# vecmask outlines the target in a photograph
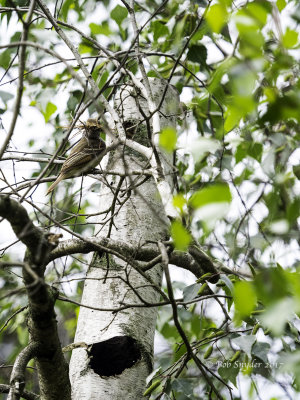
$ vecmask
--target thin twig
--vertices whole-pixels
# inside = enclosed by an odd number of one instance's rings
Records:
[[[20,50],[18,71],[19,81],[18,80],[17,94],[14,106],[14,110],[12,119],[8,133],[0,150],[0,160],[3,155],[13,135],[17,119],[19,115],[21,104],[23,91],[24,75],[26,55],[26,46],[22,46]],[[28,13],[27,14],[25,22],[21,19],[23,22],[23,29],[21,37],[21,42],[26,42],[28,35],[31,20],[35,5],[35,0],[31,0]]]

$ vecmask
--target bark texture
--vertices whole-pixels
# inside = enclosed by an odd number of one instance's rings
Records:
[[[11,391],[8,397],[14,399],[14,392],[20,392],[19,387],[24,388],[25,384],[25,369],[29,360],[35,357],[38,372],[41,400],[69,400],[71,393],[70,383],[68,377],[68,366],[63,355],[57,329],[56,317],[54,307],[57,295],[56,291],[47,286],[44,280],[45,267],[51,251],[56,245],[55,234],[46,234],[32,223],[25,208],[20,203],[6,196],[0,196],[0,216],[9,221],[16,235],[27,247],[22,270],[24,282],[28,298],[28,327],[30,335],[30,342],[27,348],[23,350],[17,358],[11,376]]]
[[[153,347],[157,311],[154,307],[132,308],[116,312],[102,312],[81,307],[78,320],[75,342],[86,342],[89,346],[88,350],[81,348],[73,350],[70,366],[70,374],[73,400],[96,399],[111,400],[142,399],[145,386],[145,379],[152,369]],[[155,242],[167,239],[169,222],[165,214],[161,199],[155,181],[150,177],[130,175],[131,171],[149,168],[149,160],[124,145],[111,152],[107,161],[106,170],[113,172],[119,171],[122,175],[126,172],[126,178],[115,175],[106,176],[107,186],[103,186],[99,196],[99,212],[112,208],[99,221],[97,236],[108,237],[114,240],[124,242],[137,249],[145,245],[152,246],[157,250]],[[81,303],[92,307],[115,308],[124,304],[145,304],[159,302],[162,273],[161,265],[150,270],[142,273],[131,265],[114,256],[99,255],[94,253],[87,276]],[[124,123],[128,137],[151,149],[151,124],[143,122],[147,109],[146,100],[137,94],[134,88],[123,86],[116,100],[116,107]],[[170,87],[167,92],[161,108],[161,127],[175,124],[175,116],[178,110],[178,97],[175,90]],[[165,86],[159,79],[152,83],[153,94],[156,102],[160,104]],[[164,161],[168,169],[172,170],[171,160],[165,157]],[[169,184],[172,185],[172,179],[169,175]]]

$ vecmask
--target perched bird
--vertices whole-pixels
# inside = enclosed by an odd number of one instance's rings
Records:
[[[96,167],[105,153],[106,146],[104,141],[100,138],[101,126],[96,119],[88,119],[82,127],[83,132],[82,137],[78,143],[71,151],[69,156],[63,164],[59,175],[53,184],[48,188],[47,195],[51,193],[61,180],[72,177],[76,177],[89,170]]]

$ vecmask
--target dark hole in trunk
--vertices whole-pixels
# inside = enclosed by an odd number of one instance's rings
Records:
[[[90,360],[89,365],[95,373],[101,376],[108,376],[119,375],[127,368],[132,367],[135,363],[141,359],[141,353],[136,340],[129,336],[116,336],[105,341],[96,343],[91,346],[89,353]]]

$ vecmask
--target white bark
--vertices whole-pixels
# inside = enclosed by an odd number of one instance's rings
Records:
[[[81,307],[79,315],[75,342],[84,342],[89,345],[120,336],[126,336],[135,339],[141,354],[140,359],[121,373],[113,376],[105,376],[105,372],[100,376],[90,368],[87,351],[82,348],[73,350],[70,366],[70,374],[73,400],[91,400],[95,399],[108,400],[141,400],[145,385],[145,379],[152,369],[153,345],[157,312],[155,307],[131,308],[115,313],[97,311]],[[155,289],[151,283],[160,287],[162,272],[160,265],[147,272],[148,280],[132,267],[114,256],[110,258],[108,271],[105,258],[100,259],[95,252],[88,272],[81,303],[93,307],[116,308],[122,304],[141,304],[143,300],[149,303],[159,302],[160,297],[159,290]],[[115,240],[123,241],[137,247],[149,242],[167,239],[169,222],[154,179],[149,179],[136,188],[132,188],[128,199],[122,206],[118,201],[125,201],[129,188],[142,181],[144,176],[123,179],[115,206],[113,222],[110,237]],[[137,101],[148,115],[147,101],[139,97],[132,97],[135,88],[123,86],[116,101],[116,108],[123,121],[137,123],[144,119],[137,107]],[[127,172],[148,167],[149,160],[134,151],[122,146],[110,155],[105,170]],[[175,90],[170,88],[163,103],[160,116],[160,127],[175,125],[175,117],[178,107],[178,97]],[[114,193],[121,179],[114,174],[106,177],[111,187],[103,186],[99,195],[100,203],[99,211],[104,210],[114,203]],[[150,148],[145,125],[140,125],[132,139]],[[164,87],[164,83],[156,79],[151,85],[155,103],[159,104]],[[99,236],[108,236],[109,222],[101,226],[101,219],[97,228]],[[171,160],[164,156],[161,161],[165,170],[172,171]],[[165,184],[172,189],[172,176],[168,174]]]

